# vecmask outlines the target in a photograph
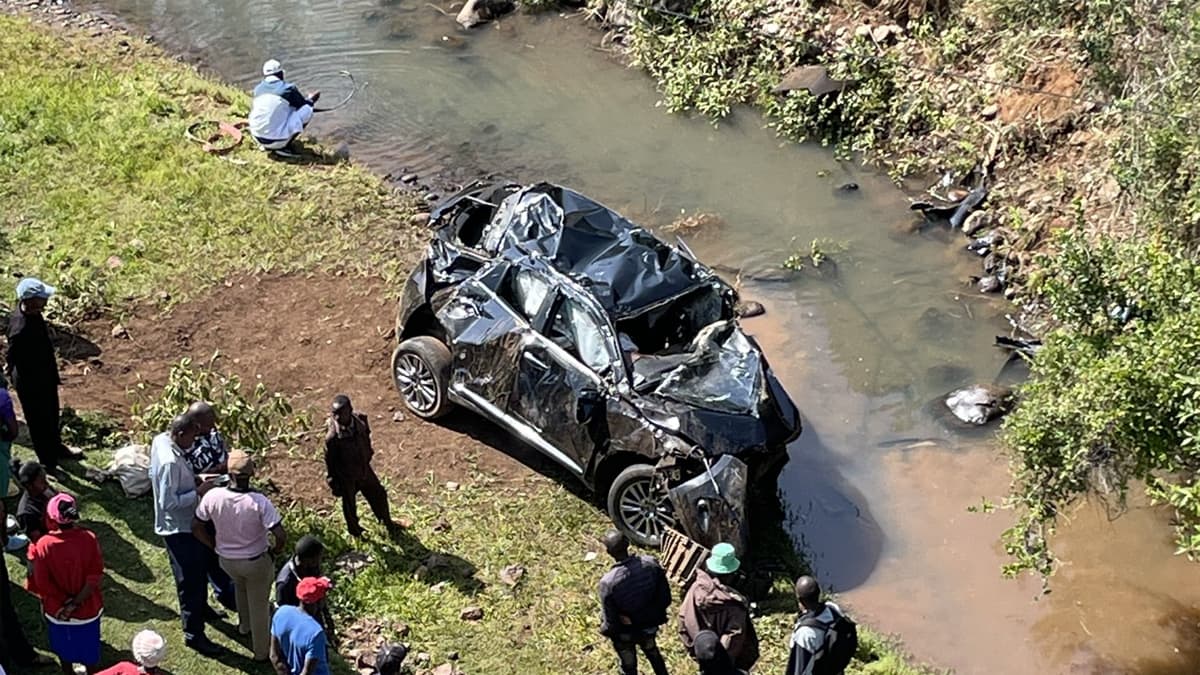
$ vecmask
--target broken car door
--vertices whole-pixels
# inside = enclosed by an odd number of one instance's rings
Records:
[[[578,299],[561,295],[544,320],[542,335],[533,335],[525,342],[518,362],[517,377],[510,404],[510,413],[539,431],[547,442],[558,451],[553,458],[578,475],[583,475],[595,452],[606,441],[606,414],[603,393],[607,388],[603,376],[615,361],[615,351],[598,315]]]

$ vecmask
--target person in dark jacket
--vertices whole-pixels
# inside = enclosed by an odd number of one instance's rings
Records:
[[[369,425],[366,415],[354,412],[350,399],[340,394],[333,399],[325,444],[325,461],[327,469],[327,482],[334,496],[341,498],[343,514],[350,534],[355,537],[362,537],[363,531],[358,517],[357,496],[360,492],[364,495],[374,514],[391,532],[400,527],[391,520],[389,503],[385,489],[371,465],[373,454]]]
[[[748,599],[729,585],[741,564],[732,545],[723,542],[715,545],[703,568],[697,569],[695,579],[680,606],[680,636],[689,653],[695,657],[694,642],[697,635],[706,629],[715,632],[737,668],[748,671],[759,658],[759,641],[752,621]]]
[[[0,558],[0,667],[13,673],[20,672],[40,666],[52,665],[54,660],[37,653],[29,642],[15,611],[12,601],[7,565]],[[5,527],[0,529],[0,551],[4,551],[8,543],[8,533]],[[7,517],[4,501],[0,498],[0,523],[5,523]],[[18,666],[23,670],[15,670]]]
[[[277,574],[275,582],[275,602],[277,606],[297,606],[301,603],[296,591],[301,579],[309,577],[323,577],[322,565],[325,548],[324,544],[315,536],[305,534],[296,544],[293,556],[286,561]],[[328,606],[323,604],[315,617],[325,631],[330,643],[335,649],[339,647],[334,623]]]
[[[666,663],[656,643],[656,636],[660,627],[668,621],[667,613],[671,600],[671,591],[665,572],[656,559],[646,555],[630,556],[628,541],[622,533],[614,529],[607,532],[603,539],[606,550],[614,561],[614,565],[600,580],[599,593],[602,610],[600,633],[611,640],[617,653],[621,675],[637,675],[637,648],[641,648],[656,675],[667,675]]]
[[[20,401],[35,452],[41,464],[49,471],[53,472],[61,459],[78,459],[83,455],[80,451],[67,448],[61,441],[59,387],[61,383],[55,351],[43,313],[48,300],[56,289],[35,278],[26,277],[19,282],[17,288],[17,304],[9,319],[6,371]]]
[[[35,461],[24,462],[18,471],[18,481],[23,490],[15,517],[19,526],[31,543],[36,543],[41,536],[53,529],[47,515],[46,509],[51,498],[59,493],[49,485],[47,474],[43,466]]]

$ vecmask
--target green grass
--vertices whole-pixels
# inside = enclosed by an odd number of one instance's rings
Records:
[[[334,268],[388,277],[405,271],[418,250],[419,233],[409,223],[412,203],[393,197],[376,177],[351,164],[296,166],[275,163],[246,146],[231,156],[238,164],[207,155],[182,139],[189,122],[205,117],[237,118],[247,107],[245,94],[204,78],[146,45],[121,46],[119,36],[84,37],[9,17],[0,17],[0,99],[6,102],[0,114],[0,292],[9,295],[14,272],[39,275],[62,288],[55,316],[78,319],[102,311],[122,311],[125,300],[173,302],[240,272]],[[613,651],[598,634],[597,581],[608,565],[595,539],[610,526],[600,509],[549,479],[533,476],[519,486],[492,484],[486,476],[473,476],[456,491],[432,485],[419,494],[391,493],[396,515],[413,523],[397,541],[386,541],[377,530],[361,550],[374,561],[355,576],[335,572],[334,606],[343,627],[358,621],[382,621],[384,635],[408,625],[407,642],[439,664],[456,651],[467,673],[603,673],[615,670]],[[62,487],[80,496],[86,525],[99,534],[106,558],[105,663],[126,658],[131,637],[147,625],[163,633],[171,647],[167,667],[176,674],[270,671],[248,662],[249,652],[229,623],[209,635],[234,651],[219,667],[183,648],[173,582],[164,548],[153,532],[150,500],[127,500],[115,484],[91,485],[77,471],[64,479]],[[786,579],[780,578],[757,624],[764,648],[758,672],[782,671],[794,610]],[[351,549],[339,515],[294,506],[278,495],[293,537],[310,530],[322,536],[338,554]],[[865,631],[860,661],[851,673],[916,674],[887,642]],[[98,418],[85,412],[70,422],[74,441],[112,445],[114,435],[93,428]],[[36,604],[26,593],[17,593],[18,605],[36,645],[46,645]],[[676,673],[690,670],[671,623],[660,640]],[[514,589],[499,581],[499,571],[513,563],[528,570]],[[469,623],[458,616],[469,604],[484,608],[483,620]],[[18,560],[5,559],[15,580],[23,577]],[[103,447],[91,455],[98,465],[113,447]],[[788,542],[772,540],[776,549],[792,555]]]
[[[7,64],[0,82],[0,175],[0,294],[9,297],[16,273],[42,277],[64,290],[59,318],[80,319],[128,298],[158,298],[165,290],[174,299],[243,271],[308,269],[333,265],[388,276],[405,271],[407,261],[395,251],[416,251],[417,232],[409,225],[413,202],[395,196],[364,168],[317,154],[318,164],[304,168],[273,160],[246,142],[226,159],[207,154],[184,137],[188,125],[202,119],[234,120],[246,114],[249,103],[246,93],[217,83],[131,39],[123,47],[119,36],[86,37],[35,25],[22,18],[0,15],[0,60]]]
[[[313,532],[329,545],[332,559],[352,550],[369,555],[372,562],[352,575],[329,566],[336,585],[331,601],[342,629],[359,622],[382,627],[380,638],[401,639],[439,664],[455,652],[467,673],[606,673],[614,670],[614,656],[608,643],[597,633],[599,610],[594,586],[610,564],[596,538],[611,525],[599,509],[546,478],[533,476],[519,486],[497,484],[479,474],[453,490],[435,484],[422,494],[399,494],[393,489],[394,514],[413,523],[402,535],[391,541],[367,518],[370,537],[364,544],[346,537],[340,515],[293,506],[285,509],[285,525],[293,537]],[[85,524],[99,535],[106,559],[104,639],[106,665],[127,657],[127,646],[136,632],[148,626],[165,635],[171,648],[167,667],[176,674],[202,673],[214,663],[182,647],[173,582],[161,540],[152,531],[152,507],[148,498],[128,500],[114,483],[96,486],[81,478],[82,470],[66,475],[60,487],[79,496]],[[755,620],[764,652],[756,672],[781,672],[787,658],[787,641],[794,617],[788,579],[781,578],[763,604],[765,615]],[[852,674],[914,675],[923,671],[908,665],[892,643],[866,630]],[[237,637],[232,615],[229,622],[209,629],[209,635],[232,651],[219,662],[240,672],[269,673],[271,669],[251,663],[247,640]],[[673,672],[688,672],[692,667],[675,633],[675,621],[665,626],[659,641]],[[17,592],[18,609],[36,645],[46,645],[35,600]],[[502,582],[499,574],[508,565],[522,565],[526,571],[514,588]],[[469,606],[482,607],[485,617],[477,623],[460,619],[461,610]],[[14,581],[24,577],[18,562],[8,557],[9,571]],[[17,448],[17,455],[32,456],[26,448]]]

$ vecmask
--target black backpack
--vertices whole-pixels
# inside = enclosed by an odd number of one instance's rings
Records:
[[[858,645],[857,624],[835,608],[828,607],[834,618],[832,623],[823,622],[814,617],[801,617],[798,626],[814,628],[825,631],[824,647],[813,668],[812,675],[840,675],[850,663],[857,650]]]

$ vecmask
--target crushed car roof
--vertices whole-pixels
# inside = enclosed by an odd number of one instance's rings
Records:
[[[475,242],[466,242],[469,246],[490,256],[519,259],[533,254],[543,257],[593,295],[607,312],[618,319],[632,316],[714,280],[723,285],[709,269],[607,207],[571,189],[547,183],[523,187],[510,183],[474,184],[439,205],[432,215],[433,223],[442,223],[437,235],[443,239],[462,238],[462,227],[454,223],[453,214],[459,210],[491,205],[495,209]]]

